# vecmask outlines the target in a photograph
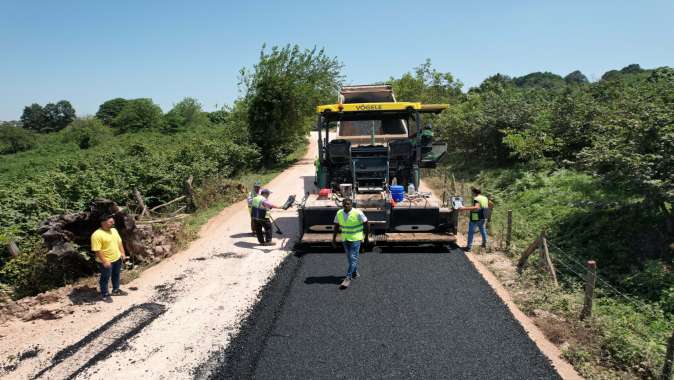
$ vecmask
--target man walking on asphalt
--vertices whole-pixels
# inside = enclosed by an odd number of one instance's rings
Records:
[[[368,229],[368,220],[362,211],[352,207],[352,200],[348,198],[343,200],[343,209],[338,210],[333,223],[334,223],[332,244],[336,249],[336,238],[339,231],[348,261],[348,268],[345,278],[339,287],[343,289],[350,287],[351,279],[359,276],[358,269],[359,253],[362,240],[363,241]]]
[[[255,197],[260,194],[260,191],[261,185],[260,181],[255,181],[254,186],[253,184],[253,189],[249,194],[247,198],[247,202],[249,211],[249,215],[251,216],[250,226],[251,224],[251,230],[254,236],[256,233],[254,220],[252,216],[252,202]]]
[[[272,225],[269,210],[279,207],[271,203],[268,199],[271,193],[271,191],[267,189],[262,189],[259,195],[255,196],[251,202],[253,223],[257,238],[260,244],[265,246],[272,245]]]
[[[91,248],[95,255],[100,272],[100,278],[99,285],[102,299],[106,302],[112,301],[108,292],[108,282],[112,279],[112,295],[124,295],[128,294],[120,289],[120,277],[122,264],[125,257],[125,253],[121,237],[114,227],[114,218],[110,215],[105,215],[100,220],[100,227],[91,235]]]
[[[489,206],[488,198],[481,194],[481,190],[475,187],[471,187],[471,192],[473,196],[473,207],[463,207],[459,210],[470,211],[470,217],[467,235],[467,246],[463,249],[466,251],[471,251],[475,229],[477,227],[479,228],[482,238],[482,247],[487,249],[487,233],[485,225],[488,218]]]

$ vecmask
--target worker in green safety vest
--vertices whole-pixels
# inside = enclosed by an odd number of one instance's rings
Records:
[[[252,199],[251,206],[251,215],[253,220],[255,232],[258,240],[261,245],[272,245],[272,226],[269,211],[274,208],[279,208],[279,207],[271,203],[268,199],[271,193],[270,189],[262,189],[259,194]]]
[[[248,194],[247,198],[247,202],[249,211],[249,215],[251,216],[251,232],[255,235],[256,235],[254,219],[252,217],[252,202],[254,198],[260,194],[261,186],[261,182],[259,181],[255,181],[252,191]]]
[[[343,281],[339,286],[343,289],[348,288],[353,278],[359,277],[358,266],[361,243],[367,235],[368,227],[368,219],[361,210],[352,207],[352,200],[346,197],[342,204],[343,208],[337,211],[334,221],[332,245],[336,248],[336,241],[337,233],[339,232],[345,252],[347,256],[348,264],[346,275]]]
[[[479,228],[482,238],[482,247],[487,249],[487,237],[486,222],[489,217],[490,209],[490,203],[487,197],[483,195],[480,189],[475,187],[471,187],[471,192],[473,196],[473,206],[469,207],[463,207],[459,210],[469,211],[470,215],[467,235],[467,244],[464,250],[469,252],[472,248],[473,238],[475,231],[475,227]]]

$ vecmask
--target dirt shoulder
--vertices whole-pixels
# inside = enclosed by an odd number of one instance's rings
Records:
[[[201,228],[198,238],[184,250],[148,269],[124,287],[129,295],[115,298],[112,303],[95,302],[92,297],[77,297],[79,292],[95,293],[95,281],[85,289],[68,287],[44,294],[44,302],[31,307],[54,314],[55,319],[12,320],[0,326],[0,376],[4,378],[68,378],[74,375],[80,378],[190,378],[194,369],[208,358],[210,352],[226,346],[232,333],[236,332],[239,322],[256,301],[259,291],[282,260],[289,254],[294,238],[299,234],[294,210],[274,210],[273,214],[285,235],[275,235],[275,246],[261,247],[250,232],[248,209],[245,202],[239,202],[224,209]],[[291,194],[302,195],[314,172],[313,161],[317,150],[313,140],[305,157],[266,185],[273,190],[272,201],[280,205]]]

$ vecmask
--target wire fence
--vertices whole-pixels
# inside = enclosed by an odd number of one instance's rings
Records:
[[[606,278],[598,273],[596,273],[595,278],[597,285],[594,286],[601,293],[608,294],[630,306],[638,312],[655,320],[664,317],[654,311],[652,306],[618,289]],[[579,283],[585,283],[588,272],[587,263],[583,263],[574,255],[570,254],[553,242],[546,238],[549,250],[550,258],[564,270],[560,270],[577,279]],[[537,233],[533,226],[519,220],[513,219],[511,228],[515,229],[516,222],[518,222],[518,228],[523,234],[533,239],[541,235],[541,232]],[[630,324],[624,324],[624,327],[637,336],[647,341],[652,341],[654,337],[649,335],[643,331]],[[504,237],[500,236],[501,248],[503,248]],[[660,346],[665,346],[667,342],[655,342]],[[505,227],[501,226],[500,231],[505,231]],[[538,228],[540,232],[545,228]],[[523,226],[528,228],[522,229]]]
[[[667,318],[661,310],[638,299],[620,290],[615,286],[597,270],[595,274],[595,288],[601,294],[608,295],[633,308],[636,312],[653,319],[649,322],[662,321],[662,317]],[[554,263],[560,267],[560,272],[566,272],[565,281],[569,281],[569,278],[574,278],[581,284],[585,283],[589,272],[588,265],[575,255],[569,253],[546,238],[548,249],[548,255]],[[621,321],[620,326],[633,333],[635,337],[639,337],[651,345],[655,344],[661,349],[667,346],[666,363],[672,360],[670,351],[674,348],[674,332],[668,343],[665,339],[656,338],[653,334],[649,335],[642,324],[634,324],[627,321]],[[533,226],[518,215],[512,215],[510,228],[512,232],[525,240],[532,240],[540,237],[546,226]],[[507,218],[502,218],[495,227],[491,220],[489,224],[491,230],[498,232],[493,237],[498,238],[499,248],[504,249],[507,245],[511,252],[517,250],[512,241],[506,243]],[[453,193],[463,196],[466,188],[462,182],[459,187],[451,177]],[[461,223],[459,231],[465,234],[467,230],[467,223]],[[443,197],[449,188],[447,185],[449,181],[445,176]],[[667,363],[663,368],[663,377],[666,371]]]

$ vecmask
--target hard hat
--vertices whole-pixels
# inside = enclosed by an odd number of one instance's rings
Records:
[[[256,180],[253,186],[256,187],[261,187],[261,181],[257,180],[257,182]]]
[[[272,192],[271,190],[264,188],[266,189],[262,189],[260,192],[260,194],[271,194]]]

